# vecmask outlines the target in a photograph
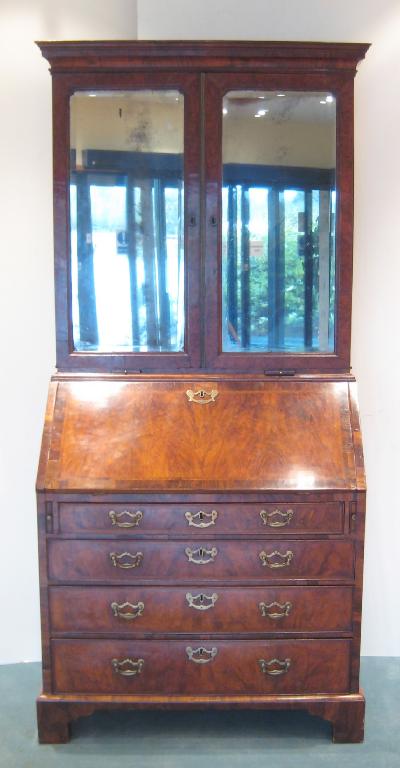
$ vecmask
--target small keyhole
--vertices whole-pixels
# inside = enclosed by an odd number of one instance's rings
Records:
[[[202,594],[200,594],[200,603],[203,603],[204,599],[204,595]]]
[[[201,548],[200,547],[199,554],[200,552],[200,557],[203,557],[205,553],[205,551]]]
[[[199,519],[202,520],[204,519],[204,515],[202,511],[200,511],[199,514]]]

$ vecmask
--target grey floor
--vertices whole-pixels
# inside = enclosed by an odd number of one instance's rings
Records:
[[[51,746],[37,745],[34,700],[40,688],[40,666],[36,664],[0,666],[0,768],[93,768],[129,768],[133,766],[141,768],[251,768],[262,766],[279,768],[400,768],[400,658],[379,658],[369,657],[362,660],[362,684],[367,697],[366,738],[362,745],[335,745],[330,742],[330,724],[301,712],[102,712],[74,722],[71,743],[64,745]]]

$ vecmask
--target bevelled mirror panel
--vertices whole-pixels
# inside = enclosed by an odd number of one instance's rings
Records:
[[[223,99],[222,276],[222,351],[227,352],[253,352],[324,353],[334,351],[335,321],[335,237],[336,101],[332,94],[325,92],[276,92],[247,90],[228,92]]]
[[[70,98],[70,184],[71,306],[74,350],[78,351],[109,352],[175,352],[184,350],[185,318],[183,163],[184,139],[184,96],[176,90],[137,90],[133,91],[78,91]]]

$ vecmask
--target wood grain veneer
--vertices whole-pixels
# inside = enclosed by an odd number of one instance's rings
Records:
[[[352,633],[352,586],[296,587],[264,585],[260,587],[234,587],[203,585],[197,582],[184,586],[109,586],[105,587],[73,586],[49,587],[50,614],[53,633],[76,634],[87,633],[96,635],[106,633],[139,637],[148,632],[155,632],[162,635],[173,633],[186,634],[269,634],[339,632]],[[112,606],[115,602],[120,606],[127,602],[134,606],[143,603],[143,610],[135,618],[128,620],[114,613]],[[212,606],[202,610],[191,607],[187,595],[197,598],[195,605],[201,605],[198,595],[203,595],[203,605]],[[122,614],[135,613],[129,606],[121,609]],[[271,607],[261,612],[260,604]]]

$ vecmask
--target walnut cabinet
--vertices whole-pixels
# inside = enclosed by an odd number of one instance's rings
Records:
[[[43,649],[43,690],[37,701],[39,738],[44,744],[68,741],[71,721],[103,708],[221,708],[302,709],[331,721],[334,741],[362,741],[365,699],[359,687],[359,667],[365,497],[365,482],[355,380],[350,373],[353,203],[353,89],[356,67],[369,46],[357,44],[242,42],[39,42],[53,79],[54,195],[57,368],[50,385],[37,483]]]

